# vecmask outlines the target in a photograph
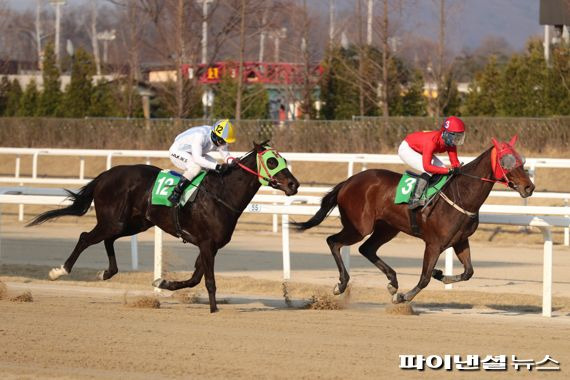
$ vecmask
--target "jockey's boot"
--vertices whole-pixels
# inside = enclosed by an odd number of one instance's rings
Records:
[[[171,194],[168,199],[172,204],[173,207],[175,207],[179,204],[181,196],[186,188],[188,187],[191,181],[186,178],[183,175],[175,188],[174,188],[172,193]]]
[[[418,178],[414,193],[408,205],[409,209],[413,209],[412,210],[425,205],[425,199],[421,198],[430,178],[429,174],[423,172]]]

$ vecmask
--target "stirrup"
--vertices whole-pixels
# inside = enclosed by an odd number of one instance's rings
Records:
[[[417,208],[421,207],[425,205],[425,200],[423,199],[418,199],[409,202],[408,207],[411,210],[413,210]]]
[[[178,206],[180,202],[181,194],[175,190],[174,190],[168,198],[168,202],[169,200],[171,202],[173,207]]]

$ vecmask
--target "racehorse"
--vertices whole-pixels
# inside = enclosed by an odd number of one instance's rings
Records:
[[[535,187],[524,168],[524,158],[515,151],[514,146],[518,136],[514,136],[508,143],[493,139],[493,145],[474,160],[463,167],[449,179],[442,191],[418,213],[419,234],[412,231],[407,204],[394,204],[397,186],[402,176],[392,171],[377,169],[363,171],[338,184],[322,199],[320,208],[314,216],[304,223],[294,223],[297,229],[302,231],[319,225],[336,205],[339,209],[342,230],[326,239],[339,270],[339,282],[334,294],[344,293],[350,277],[341,258],[340,249],[344,246],[349,246],[361,241],[365,236],[371,235],[359,248],[359,252],[385,274],[390,282],[387,286],[394,303],[411,301],[430,281],[431,276],[447,284],[460,281],[467,281],[473,274],[468,238],[474,233],[479,224],[478,212],[496,182],[500,182],[517,191],[524,198],[531,196]],[[413,289],[404,294],[398,292],[398,283],[396,273],[390,266],[377,256],[377,251],[381,246],[394,238],[400,232],[419,237],[425,242],[423,265],[419,282]],[[441,270],[434,269],[440,253],[452,246],[465,271],[457,276],[444,276]]]
[[[80,216],[85,214],[94,200],[97,224],[91,231],[82,233],[72,253],[62,266],[51,270],[48,277],[53,280],[70,273],[81,252],[91,245],[104,241],[109,263],[108,269],[99,273],[99,279],[106,280],[114,276],[118,271],[113,244],[118,238],[139,233],[155,225],[171,235],[178,236],[200,248],[192,277],[185,281],[156,280],[153,285],[160,288],[174,290],[198,285],[204,275],[209,297],[210,312],[218,311],[215,295],[214,260],[216,253],[230,241],[238,219],[259,188],[262,182],[289,195],[295,195],[300,184],[287,168],[286,162],[278,152],[265,143],[254,145],[254,149],[232,163],[229,170],[223,174],[210,171],[204,179],[192,204],[186,204],[180,211],[179,227],[173,217],[172,208],[151,205],[151,194],[154,182],[161,169],[155,166],[143,165],[116,166],[100,174],[76,193],[68,191],[72,204],[68,207],[48,211],[36,217],[27,226],[37,225],[53,218],[68,215]]]

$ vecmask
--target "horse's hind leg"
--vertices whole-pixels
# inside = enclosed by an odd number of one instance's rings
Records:
[[[472,264],[471,260],[470,251],[469,241],[465,240],[454,245],[453,247],[458,258],[464,267],[464,271],[462,274],[449,276],[444,275],[442,271],[438,269],[433,269],[432,277],[438,280],[443,282],[445,284],[449,284],[461,281],[466,281],[470,279],[474,273]]]
[[[334,292],[336,295],[341,294],[346,290],[350,277],[342,259],[340,251],[343,246],[349,246],[360,241],[364,236],[353,228],[344,226],[342,230],[338,233],[330,236],[326,239],[339,271],[339,282]]]
[[[173,291],[178,290],[184,288],[190,288],[194,287],[199,284],[204,274],[203,267],[201,261],[201,255],[198,255],[195,264],[195,269],[190,279],[183,281],[171,281],[160,278],[155,280],[153,283],[153,286],[159,288]]]
[[[386,263],[380,258],[378,256],[376,252],[382,245],[391,240],[400,232],[398,230],[381,221],[379,221],[375,226],[374,232],[372,234],[359,248],[359,252],[365,257],[386,275],[389,281],[387,288],[391,295],[397,294],[398,284],[396,272]]]
[[[105,239],[104,242],[105,247],[109,262],[109,266],[107,270],[100,271],[97,275],[97,278],[101,280],[107,280],[113,277],[118,271],[114,247],[114,243],[119,236],[116,237]]]
[[[66,275],[70,273],[75,263],[82,252],[88,247],[94,244],[96,244],[109,237],[114,235],[118,232],[114,230],[108,225],[97,224],[94,229],[89,232],[82,232],[76,245],[70,256],[60,268],[53,268],[49,273],[50,280],[56,280],[63,275]]]

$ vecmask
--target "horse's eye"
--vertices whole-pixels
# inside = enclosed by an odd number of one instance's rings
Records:
[[[278,160],[276,158],[272,157],[266,161],[266,163],[269,169],[273,170],[273,169],[277,168],[278,164]]]
[[[500,163],[504,170],[510,170],[514,168],[516,164],[516,160],[513,154],[508,154],[502,157],[501,156]]]

